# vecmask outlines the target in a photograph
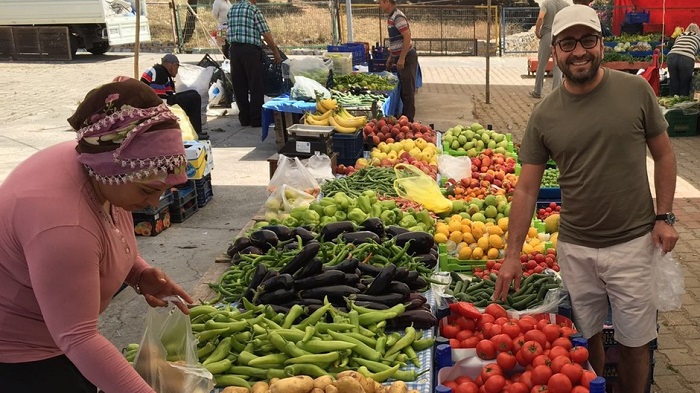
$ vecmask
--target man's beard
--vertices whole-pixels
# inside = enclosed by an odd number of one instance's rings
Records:
[[[595,79],[601,63],[602,62],[602,58],[587,55],[583,58],[590,61],[589,68],[588,70],[582,73],[577,73],[576,75],[571,71],[569,62],[565,63],[561,70],[564,75],[569,83],[577,85],[585,85]]]

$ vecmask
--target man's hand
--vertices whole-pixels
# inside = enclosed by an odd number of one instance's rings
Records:
[[[497,280],[496,280],[493,298],[494,302],[499,299],[505,301],[507,297],[511,283],[514,282],[514,288],[516,291],[520,289],[520,284],[522,276],[522,266],[519,258],[506,256],[502,265],[498,272]]]
[[[405,64],[405,58],[402,58],[400,57],[397,62],[397,69],[400,73],[404,68]]]
[[[393,64],[393,57],[391,56],[390,55],[387,59],[386,63],[386,67],[387,71],[391,71],[390,70]]]
[[[537,29],[535,32],[536,38],[540,39],[542,38],[541,31],[540,33]]]
[[[180,286],[176,284],[159,268],[150,267],[142,272],[139,281],[139,287],[148,304],[153,307],[163,307],[167,306],[167,301],[161,300],[169,296],[179,296],[189,304],[194,303],[191,298]],[[189,310],[186,304],[182,303],[175,303],[178,308],[185,314],[189,314]]]
[[[282,59],[280,54],[279,51],[280,50],[274,50],[273,53],[274,59],[274,63],[278,63],[276,64],[282,63]]]
[[[660,220],[656,222],[652,232],[652,236],[655,246],[660,247],[663,253],[667,253],[673,250],[679,237],[679,235],[676,230],[673,226],[669,225],[663,221]]]

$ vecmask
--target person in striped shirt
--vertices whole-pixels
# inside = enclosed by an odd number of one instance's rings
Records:
[[[670,95],[688,96],[691,94],[690,89],[696,58],[696,56],[700,50],[700,31],[697,24],[690,23],[683,34],[677,37],[668,55],[667,61],[670,80],[669,91]]]
[[[416,51],[412,44],[409,23],[404,13],[396,7],[396,0],[379,0],[379,8],[388,16],[389,49],[390,53],[386,65],[389,71],[394,63],[397,69],[400,83],[400,93],[403,106],[402,114],[406,116],[410,122],[414,122],[415,109],[416,72],[418,65],[418,60]]]
[[[235,99],[240,111],[239,120],[242,126],[261,127],[262,117],[262,106],[264,102],[264,74],[262,44],[261,36],[273,52],[275,63],[281,63],[281,56],[265,19],[261,12],[256,6],[256,0],[240,0],[231,7],[228,14],[228,40],[230,47],[231,71]]]

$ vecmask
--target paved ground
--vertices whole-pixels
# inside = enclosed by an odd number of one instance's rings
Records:
[[[275,152],[274,135],[261,142],[259,129],[240,127],[234,117],[210,118],[206,127],[212,135],[215,163],[213,179],[215,197],[212,201],[184,223],[175,225],[157,237],[139,239],[140,252],[153,264],[160,266],[187,289],[194,289],[233,237],[259,209],[266,195],[265,188],[268,178],[267,158]],[[133,56],[127,52],[97,57],[82,55],[72,62],[58,62],[47,64],[0,62],[0,78],[4,83],[4,94],[0,95],[0,161],[0,182],[18,162],[42,148],[74,137],[65,121],[88,90],[119,75],[134,75]],[[489,79],[490,89],[486,91],[486,61],[482,58],[425,58],[421,60],[424,84],[417,96],[418,108],[417,119],[443,130],[457,124],[470,124],[475,121],[493,125],[498,132],[511,132],[519,142],[534,101],[526,94],[534,84],[534,79],[526,75],[526,58],[491,58]],[[675,254],[685,267],[687,292],[682,311],[660,314],[659,350],[655,354],[654,391],[666,393],[700,392],[700,329],[697,324],[700,313],[700,267],[695,263],[700,252],[700,192],[700,174],[696,152],[700,147],[700,137],[673,138],[678,159],[679,181],[675,211],[680,220],[677,226],[682,235]],[[138,341],[143,330],[145,303],[129,289],[118,295],[100,321],[100,330],[119,347]],[[141,70],[156,62],[160,55],[145,53],[136,69]],[[180,55],[183,63],[197,63],[202,55]]]

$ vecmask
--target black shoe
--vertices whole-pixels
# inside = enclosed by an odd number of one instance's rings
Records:
[[[209,134],[207,133],[198,133],[198,139],[201,140],[209,140],[210,138]]]

